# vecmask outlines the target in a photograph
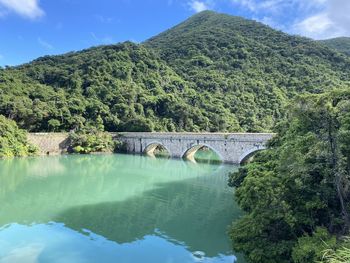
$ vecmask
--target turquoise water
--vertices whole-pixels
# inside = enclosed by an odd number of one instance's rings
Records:
[[[143,156],[117,155],[81,155],[0,160],[0,263],[62,262],[147,262],[153,263],[162,262],[170,263],[203,262],[245,262],[231,251],[227,233],[227,226],[242,214],[233,201],[232,189],[227,187],[227,173],[235,167],[202,163],[196,164],[180,160],[158,159]]]

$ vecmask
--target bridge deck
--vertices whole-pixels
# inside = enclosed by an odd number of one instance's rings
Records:
[[[194,133],[164,132],[126,132],[124,133],[116,133],[115,137],[126,144],[128,152],[139,153],[149,152],[150,149],[155,149],[155,145],[161,145],[166,148],[171,156],[175,158],[182,158],[188,156],[188,153],[192,153],[200,148],[200,146],[207,146],[216,152],[224,162],[239,163],[252,153],[259,150],[265,149],[267,141],[271,139],[276,134],[268,133]]]

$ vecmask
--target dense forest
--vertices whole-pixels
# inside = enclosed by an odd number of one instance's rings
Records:
[[[341,237],[349,233],[350,223],[350,89],[345,90],[337,90],[317,95],[303,95],[294,100],[290,107],[287,119],[278,125],[278,135],[270,142],[269,149],[258,154],[253,162],[241,168],[230,176],[230,185],[236,187],[235,196],[242,209],[246,212],[245,216],[232,226],[231,235],[235,249],[245,253],[252,263],[280,263],[287,262],[304,263],[319,262],[328,258],[330,250],[336,255],[337,250],[344,250],[344,260],[335,261],[327,260],[323,262],[330,262],[347,263],[350,258],[350,241]]]
[[[318,93],[335,88],[348,87],[350,82],[350,59],[318,42],[274,30],[263,24],[242,18],[206,11],[196,15],[179,25],[141,44],[134,44],[130,42],[113,45],[96,47],[63,55],[42,57],[30,63],[15,67],[9,67],[0,70],[0,113],[9,119],[16,121],[20,127],[29,131],[70,131],[97,124],[108,131],[195,131],[224,132],[247,131],[254,132],[271,131],[277,121],[285,118],[285,107],[290,99],[302,92],[311,93]]]
[[[340,38],[336,38],[325,40],[319,41],[327,46],[334,49],[340,52],[350,56],[350,37],[338,37]]]

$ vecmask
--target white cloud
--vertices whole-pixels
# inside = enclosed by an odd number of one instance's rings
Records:
[[[16,247],[9,251],[9,252],[6,256],[1,258],[1,263],[22,262],[26,262],[31,263],[38,262],[41,254],[45,247],[45,245],[40,243],[35,243],[20,247]]]
[[[203,12],[201,11],[207,10],[209,9],[209,5],[207,3],[199,1],[192,1],[188,3],[190,4],[189,5],[191,9],[198,13],[199,12]]]
[[[254,18],[254,20],[258,21],[264,24],[268,25],[273,28],[280,29],[282,29],[283,26],[281,25],[271,17],[269,16],[265,16],[261,18]]]
[[[38,43],[43,47],[48,50],[51,50],[55,48],[51,45],[51,44],[39,37],[38,38]]]
[[[231,2],[236,8],[241,8],[251,13],[251,17],[255,19],[271,26],[294,34],[298,34],[316,39],[321,39],[342,36],[350,36],[350,0],[265,0],[226,0]]]
[[[314,15],[307,18],[295,24],[293,30],[298,34],[314,38],[320,38],[325,37],[327,36],[332,37],[335,32],[330,32],[334,26],[334,24],[329,18],[327,13],[319,13],[321,14]]]
[[[1,61],[4,57],[1,53],[0,55],[0,59]]]
[[[11,11],[16,13],[24,17],[26,17],[32,19],[38,18],[44,15],[45,14],[43,10],[39,7],[39,0],[0,0],[0,7],[4,8],[7,11]]]
[[[242,7],[247,9],[253,12],[255,12],[258,8],[258,3],[254,0],[232,0],[232,3],[235,4],[242,6]]]
[[[293,28],[293,32],[302,35],[310,37],[316,39],[323,39],[342,36],[350,36],[350,0],[325,0],[323,4],[325,4],[324,10],[315,14],[309,16],[295,23]]]
[[[279,0],[262,0],[264,1],[258,0],[231,0],[231,2],[235,5],[237,5],[249,10],[250,11],[254,13],[263,12],[275,12],[279,11],[284,8],[285,8],[285,6],[290,4],[290,0],[289,1]],[[291,1],[296,1],[294,0],[293,0]]]

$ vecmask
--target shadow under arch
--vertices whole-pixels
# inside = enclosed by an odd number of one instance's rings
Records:
[[[220,153],[212,147],[206,144],[196,144],[198,145],[194,145],[188,149],[182,154],[182,158],[186,160],[190,161],[194,163],[201,162],[205,162],[222,163],[224,159]],[[199,150],[207,151],[211,151],[215,155],[214,159],[210,158],[199,158],[197,159],[195,155]]]
[[[161,143],[159,142],[152,142],[147,145],[143,152],[145,154],[148,156],[153,157],[163,157],[168,158],[172,155],[171,154],[168,148]]]
[[[265,150],[266,150],[266,148],[263,148],[259,149],[252,149],[243,154],[240,158],[240,165],[244,165],[251,162],[254,158],[254,157],[257,153],[262,151]]]

